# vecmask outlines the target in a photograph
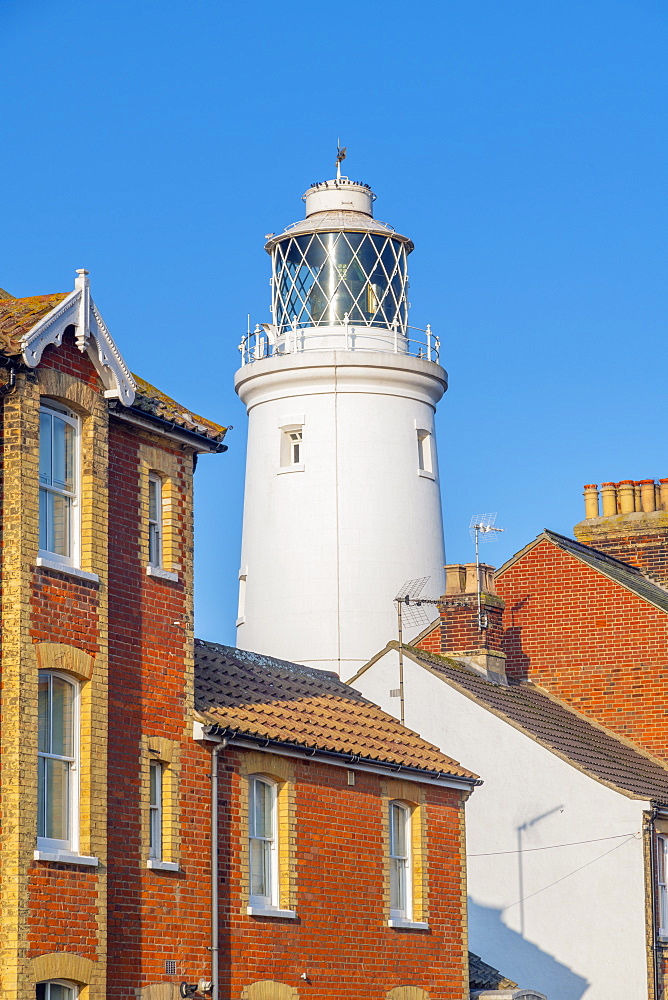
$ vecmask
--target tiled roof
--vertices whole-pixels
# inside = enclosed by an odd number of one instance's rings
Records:
[[[533,737],[537,742],[558,754],[594,778],[627,793],[632,797],[668,804],[668,769],[653,759],[601,727],[592,723],[553,696],[527,682],[504,685],[494,684],[449,658],[413,648],[406,654],[451,685],[462,691],[475,701]]]
[[[45,316],[70,293],[52,293],[54,294],[16,298],[12,297],[0,298],[0,352],[11,356],[21,354],[21,338],[40,320]]]
[[[661,610],[668,612],[668,589],[651,580],[640,570],[605,553],[550,530],[545,529],[535,540],[505,563],[497,572],[497,577],[517,561],[528,549],[532,548],[544,538],[561,549]]]
[[[207,722],[238,731],[237,735],[273,740],[301,747],[354,756],[371,761],[458,777],[477,783],[474,775],[344,683],[333,673],[218,644],[195,640],[195,707]]]
[[[474,990],[497,989],[510,989],[518,986],[518,984],[504,976],[497,970],[485,962],[475,954],[469,951],[469,989]]]
[[[133,408],[157,417],[187,430],[192,431],[219,442],[224,438],[227,428],[217,424],[197,414],[193,413],[137,375],[132,373],[137,387],[137,392],[133,404]]]

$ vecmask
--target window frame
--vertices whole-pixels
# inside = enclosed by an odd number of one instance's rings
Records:
[[[150,471],[148,477],[148,506],[147,519],[148,541],[148,565],[154,568],[160,569],[164,568],[164,528],[163,505],[163,479],[156,471]],[[152,487],[156,487],[156,517],[151,519],[151,493]],[[152,539],[157,539],[157,556],[152,551]]]
[[[388,805],[389,838],[390,890],[390,920],[394,922],[411,922],[413,917],[413,890],[412,881],[413,877],[412,854],[412,807],[402,800],[392,799]],[[393,863],[398,861],[402,862],[401,867],[396,866],[396,870],[401,872],[401,888],[403,892],[404,902],[403,908],[391,905],[398,900],[392,899],[393,873]],[[402,818],[404,845],[404,853],[400,854],[396,852],[393,818],[395,810],[400,811]]]
[[[304,423],[296,422],[281,424],[279,428],[280,436],[279,473],[284,473],[304,471]]]
[[[658,935],[661,939],[668,939],[668,835],[658,834],[656,838],[656,857],[657,913]]]
[[[73,428],[74,432],[73,449],[73,490],[58,489],[52,485],[46,485],[41,483],[41,474],[38,467],[38,557],[61,564],[65,567],[80,567],[81,547],[81,452],[82,433],[81,420],[78,414],[67,405],[49,397],[41,397],[39,415],[40,419],[39,438],[39,464],[41,468],[42,448],[42,415],[46,413],[51,417],[51,433],[53,433],[53,420],[54,416]],[[41,497],[43,492],[49,495],[65,497],[69,500],[68,516],[69,554],[64,555],[40,546],[43,523],[41,511]]]
[[[39,802],[42,796],[46,794],[47,788],[46,777],[43,783],[40,777],[40,767],[38,762],[37,794],[38,798],[38,822],[36,842],[38,852],[62,851],[68,853],[77,853],[79,848],[80,802],[80,709],[81,685],[75,679],[60,671],[48,670],[39,670],[39,680],[55,677],[67,683],[72,689],[72,741],[73,756],[59,755],[39,750],[39,721],[38,725],[38,759],[69,760],[67,797],[68,815],[68,837],[64,839],[53,838],[40,835],[39,828]]]
[[[264,910],[280,910],[280,896],[278,854],[278,785],[276,781],[262,774],[253,774],[248,776],[248,858],[249,908]],[[261,784],[271,792],[271,837],[260,837],[255,834],[255,784]],[[263,875],[269,879],[269,893],[265,895],[253,894],[253,844],[254,840],[269,844],[269,864]]]
[[[164,791],[164,780],[165,766],[159,759],[149,760],[149,844],[148,859],[156,861],[162,861],[164,848],[164,811],[163,807]],[[151,789],[151,775],[156,774],[157,778],[155,786],[156,792],[156,801],[152,802]]]
[[[418,475],[429,478],[435,478],[434,467],[433,438],[432,431],[426,428],[416,428],[417,444],[417,455]]]

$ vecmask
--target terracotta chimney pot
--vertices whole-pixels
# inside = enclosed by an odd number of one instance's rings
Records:
[[[625,481],[620,481],[618,485],[618,491],[620,514],[631,513],[635,511],[635,483],[630,479]]]
[[[617,503],[617,493],[616,484],[612,482],[606,482],[601,485],[602,516],[611,516],[618,514]]]
[[[599,518],[599,496],[597,484],[584,485],[585,513],[585,519]]]

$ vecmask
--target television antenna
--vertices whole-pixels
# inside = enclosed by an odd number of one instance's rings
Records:
[[[477,596],[477,614],[478,630],[481,632],[488,628],[488,616],[482,613],[481,600],[481,584],[479,550],[480,543],[495,541],[494,533],[502,532],[504,529],[495,526],[497,513],[487,513],[485,514],[474,514],[471,519],[469,527],[469,532],[475,543]]]
[[[397,608],[398,643],[399,665],[399,688],[390,690],[390,697],[400,697],[400,723],[404,724],[405,709],[404,696],[403,634],[403,626],[412,627],[428,624],[432,619],[424,606],[438,606],[441,600],[420,597],[425,585],[430,578],[424,577],[406,581],[400,589],[394,600]]]

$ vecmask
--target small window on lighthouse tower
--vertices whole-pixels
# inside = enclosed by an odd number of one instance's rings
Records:
[[[423,475],[433,478],[432,434],[426,429],[417,429],[417,436],[418,464],[418,472]]]
[[[281,436],[280,471],[299,471],[303,470],[303,457],[302,428],[294,425],[290,427],[283,427],[281,430]]]

